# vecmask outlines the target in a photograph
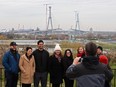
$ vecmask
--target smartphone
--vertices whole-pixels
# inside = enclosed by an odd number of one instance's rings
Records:
[[[83,60],[83,58],[80,58],[78,62],[82,62]]]

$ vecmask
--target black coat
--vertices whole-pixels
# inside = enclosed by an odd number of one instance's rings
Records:
[[[76,78],[77,82],[78,82],[77,86],[80,87],[104,87],[105,80],[110,81],[112,80],[113,76],[112,71],[108,70],[107,66],[105,64],[99,63],[98,58],[95,56],[87,56],[83,59],[82,63],[76,65],[72,64],[67,70],[66,72],[66,76],[69,78]]]
[[[54,84],[59,84],[63,82],[62,78],[63,80],[63,70],[62,59],[62,57],[60,61],[58,60],[59,59],[54,56],[50,56],[49,62],[49,66],[50,78],[50,82]]]
[[[62,61],[63,61],[63,69],[64,75],[65,77],[66,71],[68,68],[73,62],[73,58],[68,57],[64,57]]]
[[[49,59],[49,55],[48,51],[45,50],[41,51],[38,49],[36,49],[33,53],[35,60],[36,68],[35,66],[35,71],[38,72],[42,72],[40,73],[44,72],[48,72],[48,67]]]

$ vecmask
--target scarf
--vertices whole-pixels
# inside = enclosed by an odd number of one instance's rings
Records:
[[[79,53],[78,52],[77,57],[84,57],[85,56],[85,52],[81,53]]]

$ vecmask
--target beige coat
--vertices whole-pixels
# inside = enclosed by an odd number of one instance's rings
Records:
[[[34,56],[32,56],[32,57],[29,61],[27,58],[25,54],[23,55],[22,55],[19,62],[19,66],[21,71],[21,83],[30,84],[33,82],[33,78],[35,70],[35,63]]]

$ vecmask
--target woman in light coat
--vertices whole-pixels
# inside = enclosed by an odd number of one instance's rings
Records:
[[[35,63],[34,56],[32,54],[32,48],[31,47],[27,47],[26,49],[26,53],[25,54],[21,56],[19,63],[19,65],[21,72],[21,79],[22,87],[31,87],[31,83],[33,82],[33,78],[35,70]]]

